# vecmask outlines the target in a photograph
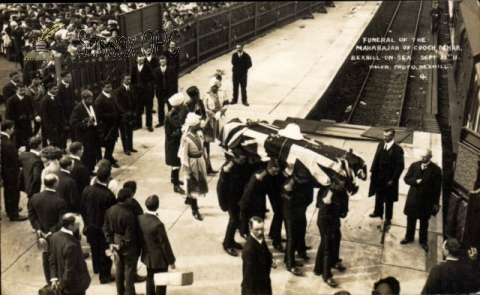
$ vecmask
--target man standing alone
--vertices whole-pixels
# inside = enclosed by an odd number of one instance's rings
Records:
[[[410,166],[404,180],[410,187],[407,197],[404,212],[407,217],[407,230],[405,238],[399,243],[404,244],[410,243],[414,238],[417,219],[420,219],[420,237],[419,241],[422,247],[427,252],[429,249],[427,242],[429,219],[432,214],[436,214],[440,208],[439,203],[442,179],[441,170],[437,165],[430,161],[432,157],[432,153],[430,149],[424,149],[420,155],[421,160],[414,163]]]
[[[236,104],[238,100],[238,86],[240,85],[241,88],[242,102],[245,106],[249,106],[247,99],[247,93],[246,89],[247,83],[247,77],[248,69],[252,67],[252,63],[251,59],[249,55],[243,51],[243,45],[241,44],[236,45],[237,52],[232,55],[232,61],[233,69],[232,67],[233,77],[233,95],[232,104]]]
[[[376,195],[374,212],[369,216],[372,218],[378,217],[383,218],[384,208],[384,202],[385,204],[385,224],[386,226],[390,225],[393,214],[393,203],[398,201],[398,193],[399,187],[398,182],[404,168],[404,151],[399,145],[394,142],[395,130],[390,128],[384,130],[384,142],[379,142],[374,158],[371,169],[371,181],[369,191],[369,197]]]

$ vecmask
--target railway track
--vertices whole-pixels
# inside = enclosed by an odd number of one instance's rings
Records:
[[[369,67],[368,73],[356,98],[349,111],[349,115],[346,122],[352,124],[375,126],[400,126],[402,118],[405,97],[408,84],[412,61],[414,53],[414,46],[422,44],[417,44],[417,33],[422,10],[424,8],[423,1],[400,1],[397,6],[394,14],[383,36],[384,40],[383,46],[398,46],[398,50],[380,50],[376,52],[375,58]]]

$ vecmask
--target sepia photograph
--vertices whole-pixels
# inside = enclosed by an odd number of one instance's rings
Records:
[[[480,294],[480,58],[480,0],[418,1],[207,2],[0,3],[1,36],[0,41],[0,187],[1,295],[137,295],[169,295],[452,294]]]

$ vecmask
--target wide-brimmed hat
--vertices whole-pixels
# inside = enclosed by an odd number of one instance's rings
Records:
[[[195,126],[201,123],[201,117],[198,115],[192,112],[189,112],[187,116],[185,122],[188,126]]]
[[[171,96],[168,100],[171,106],[177,106],[181,105],[184,101],[184,96],[182,92],[174,94],[172,97]]]
[[[278,134],[285,137],[296,140],[302,140],[304,139],[302,134],[301,133],[300,128],[297,124],[293,123],[289,123],[285,128],[278,131]]]

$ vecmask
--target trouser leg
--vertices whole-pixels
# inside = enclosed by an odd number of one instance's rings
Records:
[[[410,215],[407,215],[407,225],[406,234],[405,238],[408,240],[414,240],[417,218]]]
[[[49,252],[43,252],[42,255],[42,261],[44,273],[47,284],[51,283],[50,282],[51,277],[50,276],[50,269],[49,256]]]
[[[420,235],[419,239],[420,243],[427,243],[428,241],[428,236],[429,218],[427,217],[424,217],[420,218]]]
[[[20,197],[20,191],[15,187],[9,186],[5,186],[4,189],[4,198],[5,208],[6,212],[9,217],[13,217],[18,215],[18,208]],[[4,185],[6,184],[5,182]]]
[[[115,144],[115,140],[110,139],[105,142],[105,149],[104,158],[108,160],[113,164],[114,164],[113,155],[114,148]]]
[[[127,128],[125,123],[122,123],[120,126],[120,134],[122,145],[124,152],[125,152],[129,151],[128,142]]]
[[[134,295],[136,294],[134,285],[136,272],[137,257],[136,253],[131,253],[125,256],[124,255],[125,276],[125,295]]]
[[[385,201],[385,219],[387,220],[391,220],[393,216],[393,201]]]
[[[240,84],[239,77],[238,79],[237,74],[234,73],[233,76],[233,94],[232,103],[237,103],[238,99],[238,89]]]
[[[335,265],[338,261],[339,263],[339,257],[341,238],[341,232],[340,227],[335,227],[333,230],[333,234],[332,253],[332,264],[330,265]]]
[[[284,260],[288,269],[295,267],[295,244],[294,237],[293,237],[295,229],[291,218],[285,218],[285,225],[287,240],[286,245],[285,256]]]
[[[153,100],[153,94],[150,98],[150,96],[145,99],[146,124],[147,127],[152,127],[152,120]]]
[[[228,223],[226,232],[223,244],[224,244],[225,247],[230,247],[235,241],[234,236],[235,238],[235,233],[239,223],[239,209],[238,205],[233,205],[228,208],[229,218],[229,223]]]
[[[116,279],[117,295],[124,295],[125,293],[125,256],[119,253],[119,258],[117,263],[116,264]]]
[[[158,120],[159,124],[164,124],[165,116],[165,100],[162,98],[157,98],[158,108]]]
[[[274,214],[271,225],[269,233],[269,235],[272,239],[275,245],[276,244],[281,242],[281,234],[283,219],[283,203],[279,196],[272,196],[271,198],[269,194],[270,205],[271,204]]]
[[[377,193],[376,192],[375,199],[375,205],[374,214],[383,218],[384,208],[384,200],[383,196],[382,196]]]
[[[245,103],[247,102],[247,89],[246,91],[247,83],[247,74],[243,74],[240,79],[240,83],[242,98],[242,102]]]

